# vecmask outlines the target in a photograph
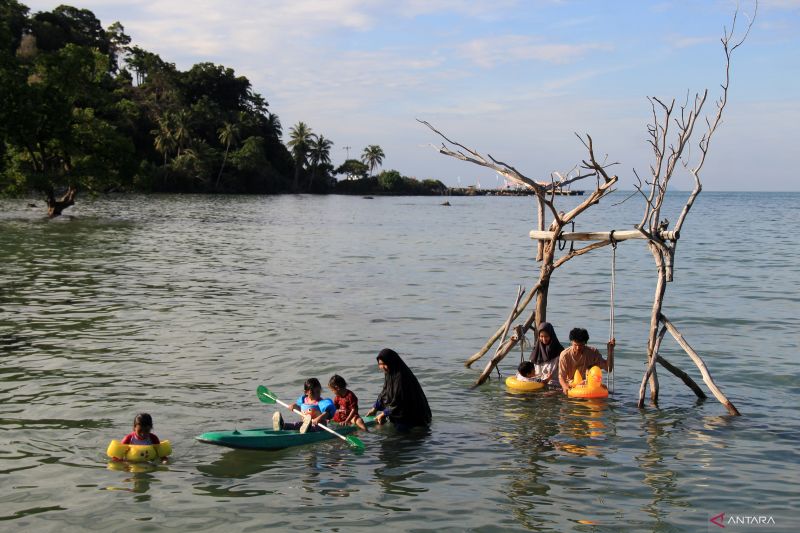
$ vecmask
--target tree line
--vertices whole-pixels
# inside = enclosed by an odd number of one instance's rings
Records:
[[[73,202],[78,190],[93,193],[116,191],[210,193],[351,192],[437,194],[446,188],[439,181],[407,178],[392,170],[373,175],[386,156],[378,144],[365,147],[360,160],[350,159],[336,169],[331,164],[332,141],[300,121],[290,129],[288,144],[284,145],[282,123],[263,96],[254,91],[248,79],[223,66],[204,61],[183,72],[157,54],[134,45],[119,21],[104,29],[92,11],[63,5],[51,10],[31,14],[29,8],[15,0],[0,0],[0,194],[45,193],[52,217]],[[365,180],[359,188],[351,183]]]

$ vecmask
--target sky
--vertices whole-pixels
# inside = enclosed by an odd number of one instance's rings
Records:
[[[705,112],[711,114],[724,77],[724,56],[719,40],[738,6],[733,0],[672,1],[616,0],[205,0],[77,0],[69,5],[93,11],[105,28],[119,20],[134,43],[185,70],[202,61],[221,64],[248,78],[281,120],[285,133],[300,120],[335,143],[331,152],[334,165],[360,155],[366,145],[379,144],[386,155],[382,166],[419,179],[436,178],[451,186],[478,185],[486,189],[504,185],[494,171],[438,154],[439,138],[416,120],[426,120],[453,140],[508,163],[529,177],[548,181],[552,171],[566,173],[587,156],[576,134],[591,134],[598,157],[607,156],[620,180],[619,189],[632,189],[636,181],[634,170],[646,177],[653,154],[647,143],[647,124],[653,118],[648,96],[679,103],[698,92],[710,90]],[[701,175],[705,191],[799,191],[794,154],[800,138],[800,0],[761,0],[750,37],[734,55],[728,105]],[[738,28],[743,30],[754,10],[754,1],[740,0]],[[51,10],[65,1],[21,0],[34,12]],[[672,189],[690,190],[692,179],[684,174],[673,177]]]

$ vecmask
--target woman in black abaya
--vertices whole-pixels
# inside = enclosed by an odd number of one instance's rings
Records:
[[[385,374],[384,385],[373,407],[366,415],[370,416],[377,413],[376,422],[382,425],[387,419],[393,423],[397,429],[404,430],[419,426],[428,426],[431,421],[431,412],[425,395],[416,377],[396,352],[390,349],[383,349],[377,356],[378,366]]]

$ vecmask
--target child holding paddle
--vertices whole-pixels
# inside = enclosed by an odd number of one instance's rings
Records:
[[[333,401],[337,411],[332,420],[342,425],[354,424],[361,430],[368,431],[363,419],[359,416],[358,409],[358,399],[356,395],[348,389],[345,379],[337,374],[334,374],[330,379],[328,383],[329,388],[335,395]]]
[[[299,429],[300,433],[304,433],[310,429],[312,431],[319,431],[318,424],[324,424],[335,415],[336,408],[331,400],[320,396],[322,388],[318,379],[314,378],[309,378],[304,383],[304,394],[299,397],[296,402],[289,406],[289,410],[300,410],[304,416],[304,421],[294,423],[284,422],[280,412],[276,412],[273,416],[273,428],[275,431],[282,430]]]

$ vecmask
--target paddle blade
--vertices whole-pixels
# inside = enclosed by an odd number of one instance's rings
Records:
[[[357,451],[364,451],[365,447],[364,443],[356,437],[351,435],[352,436],[347,436],[345,440]]]
[[[269,404],[273,404],[277,403],[276,400],[276,396],[266,387],[262,385],[259,385],[256,392],[258,397],[261,402]]]

